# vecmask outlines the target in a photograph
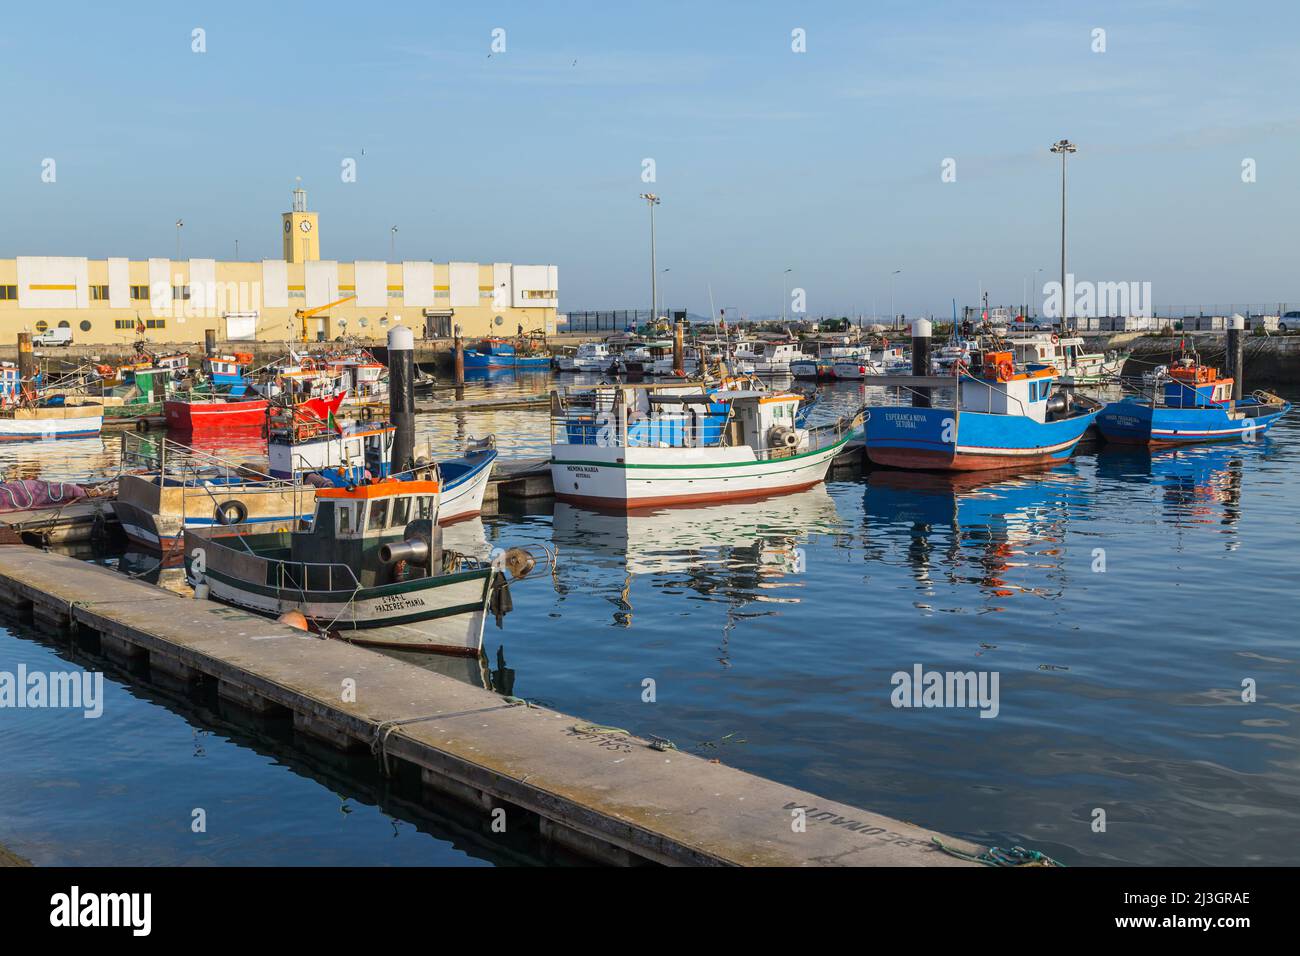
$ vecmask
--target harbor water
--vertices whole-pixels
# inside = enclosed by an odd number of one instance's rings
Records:
[[[513,611],[485,632],[486,661],[458,675],[595,722],[672,740],[677,747],[819,794],[985,844],[1030,846],[1068,864],[1300,864],[1300,657],[1291,616],[1300,564],[1294,541],[1300,519],[1300,421],[1292,417],[1259,441],[1165,451],[1096,447],[1051,470],[1014,477],[945,477],[879,470],[768,500],[621,517],[541,500],[451,527],[447,544],[467,551],[519,544],[559,549],[557,568],[512,585]],[[0,711],[0,834],[9,848],[39,864],[466,864],[528,862],[526,856],[500,850],[465,822],[418,814],[383,790],[366,757],[345,768],[295,752],[292,742],[233,725],[203,703],[164,699],[109,670],[102,718],[56,709]],[[473,437],[495,432],[504,457],[538,457],[548,453],[547,409],[422,414],[418,441],[445,455]],[[116,473],[117,438],[0,449],[0,465],[8,477],[91,478]],[[996,673],[996,707],[897,707],[896,676],[920,671]],[[11,624],[0,631],[0,671],[60,670],[85,664],[69,644]],[[506,375],[466,386],[466,397],[544,393],[550,376]],[[861,401],[858,385],[824,386],[823,416]],[[259,448],[226,440],[210,449],[243,460]],[[206,809],[207,832],[192,832],[192,810]]]

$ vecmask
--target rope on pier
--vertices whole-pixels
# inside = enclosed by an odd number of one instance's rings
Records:
[[[1030,850],[1018,845],[1006,850],[994,846],[979,854],[970,854],[946,845],[937,837],[932,837],[932,841],[942,852],[960,859],[993,867],[1041,866],[1048,867],[1065,867],[1062,863],[1038,851]]]

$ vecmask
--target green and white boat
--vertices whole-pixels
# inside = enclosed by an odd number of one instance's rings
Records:
[[[316,490],[314,518],[305,530],[271,532],[233,526],[184,530],[187,578],[198,595],[364,645],[478,655],[485,619],[497,601],[505,603],[506,576],[493,563],[445,549],[437,522],[439,487],[436,468],[349,488],[324,488]],[[514,548],[497,559],[520,578],[534,565],[527,553]]]

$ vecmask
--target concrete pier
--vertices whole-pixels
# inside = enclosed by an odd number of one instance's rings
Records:
[[[552,710],[526,705],[370,650],[320,638],[220,604],[184,598],[101,567],[26,547],[0,546],[0,602],[48,627],[65,627],[100,636],[102,646],[147,656],[149,667],[167,675],[218,682],[221,698],[259,715],[291,715],[298,731],[338,748],[368,748],[389,771],[417,771],[431,792],[457,797],[472,812],[503,820],[506,828],[528,828],[591,859],[618,864],[840,866],[869,865],[920,866],[969,865],[934,848],[932,831],[833,801],[685,753],[655,749],[649,742]],[[968,853],[981,849],[967,842],[944,837],[944,843]]]

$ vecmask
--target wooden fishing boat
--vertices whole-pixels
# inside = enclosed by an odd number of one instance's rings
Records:
[[[310,529],[284,533],[240,533],[236,539],[216,537],[202,530],[185,531],[186,575],[197,594],[276,619],[295,611],[315,630],[366,645],[477,655],[493,594],[504,586],[506,578],[489,563],[444,549],[436,523],[440,486],[433,471],[400,480],[388,479],[358,487],[318,489]]]
[[[104,411],[103,404],[83,401],[67,402],[60,399],[47,404],[8,406],[0,408],[0,441],[43,441],[95,437],[101,434]]]

